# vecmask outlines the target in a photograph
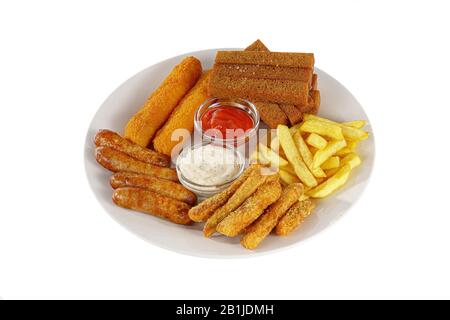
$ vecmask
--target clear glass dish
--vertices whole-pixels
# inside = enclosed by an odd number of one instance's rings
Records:
[[[246,142],[252,137],[255,136],[258,130],[260,122],[260,116],[258,111],[254,104],[249,101],[242,99],[230,99],[214,98],[210,98],[203,103],[196,111],[194,118],[194,125],[196,130],[202,135],[203,139],[220,143],[227,144],[231,144],[237,146],[241,145]],[[253,122],[253,127],[242,135],[237,137],[226,139],[210,136],[202,127],[202,117],[207,110],[221,106],[229,106],[238,108],[246,112],[251,118]]]
[[[245,161],[242,155],[238,150],[238,149],[230,145],[206,141],[201,143],[185,147],[180,154],[177,159],[176,164],[176,169],[179,181],[183,186],[197,194],[200,198],[204,198],[209,197],[224,190],[234,181],[241,175],[244,170],[245,166]],[[200,184],[195,182],[188,178],[183,173],[180,165],[181,159],[187,156],[188,152],[201,148],[208,145],[212,145],[216,147],[225,148],[232,151],[236,160],[236,165],[238,166],[238,170],[236,170],[236,173],[224,182],[219,184]]]

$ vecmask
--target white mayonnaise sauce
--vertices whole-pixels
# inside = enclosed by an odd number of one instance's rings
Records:
[[[178,164],[180,171],[185,178],[193,183],[206,186],[218,185],[226,183],[232,180],[239,171],[240,169],[239,157],[230,149],[218,146],[208,144],[192,149],[190,149],[178,159],[179,163]]]

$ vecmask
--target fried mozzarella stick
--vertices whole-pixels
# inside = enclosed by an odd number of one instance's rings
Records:
[[[303,193],[303,185],[300,183],[295,183],[286,187],[283,191],[279,199],[268,208],[266,210],[250,227],[246,229],[245,233],[241,240],[241,245],[248,249],[255,249],[270,233],[276,226],[278,222],[289,209],[293,205],[297,202],[299,198]]]
[[[260,79],[285,80],[292,80],[310,83],[312,82],[313,69],[283,67],[259,65],[225,64],[215,64],[214,69],[217,76],[242,77]]]
[[[96,147],[96,158],[97,162],[105,168],[113,172],[119,172],[121,171],[138,173],[145,174],[153,176],[160,178],[174,181],[178,181],[177,173],[176,173],[175,169],[156,166],[154,165],[137,160],[124,153],[109,147]]]
[[[216,210],[212,216],[208,219],[204,227],[203,232],[206,237],[210,237],[216,230],[217,225],[230,213],[236,209],[260,187],[260,186],[269,181],[274,181],[278,179],[278,174],[264,175],[259,172],[253,175],[249,176],[244,182],[227,201],[226,204]]]
[[[300,201],[293,205],[284,216],[280,220],[277,225],[274,232],[278,235],[288,235],[298,227],[311,213],[315,206],[315,204],[309,199],[305,199],[307,200]]]
[[[121,188],[114,191],[112,199],[115,204],[122,207],[165,218],[177,224],[187,224],[191,222],[188,215],[189,205],[183,202],[166,197],[145,189],[129,187]]]
[[[125,128],[125,132],[124,137],[144,147],[150,143],[156,132],[166,121],[173,110],[179,102],[196,83],[202,72],[201,64],[199,60],[192,56],[184,59],[175,67],[158,88],[148,99],[140,110],[130,119]]]
[[[211,197],[206,199],[202,202],[189,210],[189,215],[192,220],[196,222],[206,221],[213,213],[217,209],[226,203],[228,200],[234,193],[244,182],[249,176],[255,174],[256,170],[260,170],[261,166],[256,164],[250,166],[243,172],[241,176],[232,183],[228,188],[221,192]]]
[[[244,98],[253,101],[265,101],[269,102],[291,104],[304,106],[308,104],[309,88],[310,84],[306,82],[287,80],[254,79],[246,78],[234,78],[226,76],[220,76],[215,73],[214,69],[209,86],[209,92],[210,96],[215,96],[223,98]]]
[[[206,71],[201,77],[196,84],[179,103],[165,124],[156,135],[153,141],[153,145],[156,150],[166,155],[170,156],[173,148],[179,143],[184,141],[174,140],[172,138],[173,132],[177,129],[185,129],[192,133],[194,129],[194,123],[193,121],[196,110],[207,98],[208,85],[210,76],[210,71]]]
[[[218,224],[217,231],[229,237],[233,237],[237,235],[260,216],[267,207],[276,201],[280,197],[282,189],[279,180],[270,182],[264,184],[237,209],[231,213]]]
[[[154,151],[136,144],[122,137],[117,133],[110,130],[103,129],[99,130],[94,139],[94,142],[97,147],[102,146],[110,147],[119,151],[123,152],[136,159],[144,162],[156,165],[163,167],[169,167],[170,163],[170,157],[167,156]]]
[[[170,198],[184,202],[190,205],[194,205],[198,199],[195,194],[180,184],[175,182],[164,179],[162,179],[152,176],[137,173],[127,172],[116,172],[110,179],[110,184],[113,189],[124,187],[136,187],[149,190]]]
[[[232,64],[239,64],[262,65],[297,68],[306,68],[313,69],[314,65],[314,53],[302,53],[259,51],[218,51],[215,59],[215,63]]]

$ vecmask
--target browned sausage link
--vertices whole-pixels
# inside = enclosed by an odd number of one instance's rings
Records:
[[[177,175],[175,169],[161,167],[146,163],[135,159],[124,153],[109,147],[96,147],[96,158],[97,162],[107,169],[114,172],[124,171],[127,172],[132,172],[145,174],[165,179],[174,181],[178,181]]]
[[[167,156],[150,149],[142,147],[122,137],[117,133],[107,129],[99,130],[94,139],[95,146],[103,146],[110,147],[119,151],[123,152],[136,159],[144,162],[164,167],[170,167],[170,157]]]
[[[115,189],[112,199],[116,205],[126,208],[165,218],[177,224],[189,224],[191,221],[188,215],[189,205],[183,202],[166,197],[145,189],[129,187]]]
[[[191,205],[195,204],[197,200],[196,194],[188,190],[180,184],[168,180],[162,179],[147,175],[129,172],[117,172],[111,177],[110,182],[112,188],[116,189],[122,187],[137,187],[146,189],[177,200],[185,202]]]

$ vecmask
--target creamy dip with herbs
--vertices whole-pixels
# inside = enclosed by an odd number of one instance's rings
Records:
[[[189,149],[186,153],[182,154],[180,159],[178,159],[178,166],[183,176],[188,180],[193,183],[206,186],[219,185],[226,183],[232,180],[240,170],[240,165],[238,156],[230,149],[219,146],[211,145],[204,145],[193,149]]]

